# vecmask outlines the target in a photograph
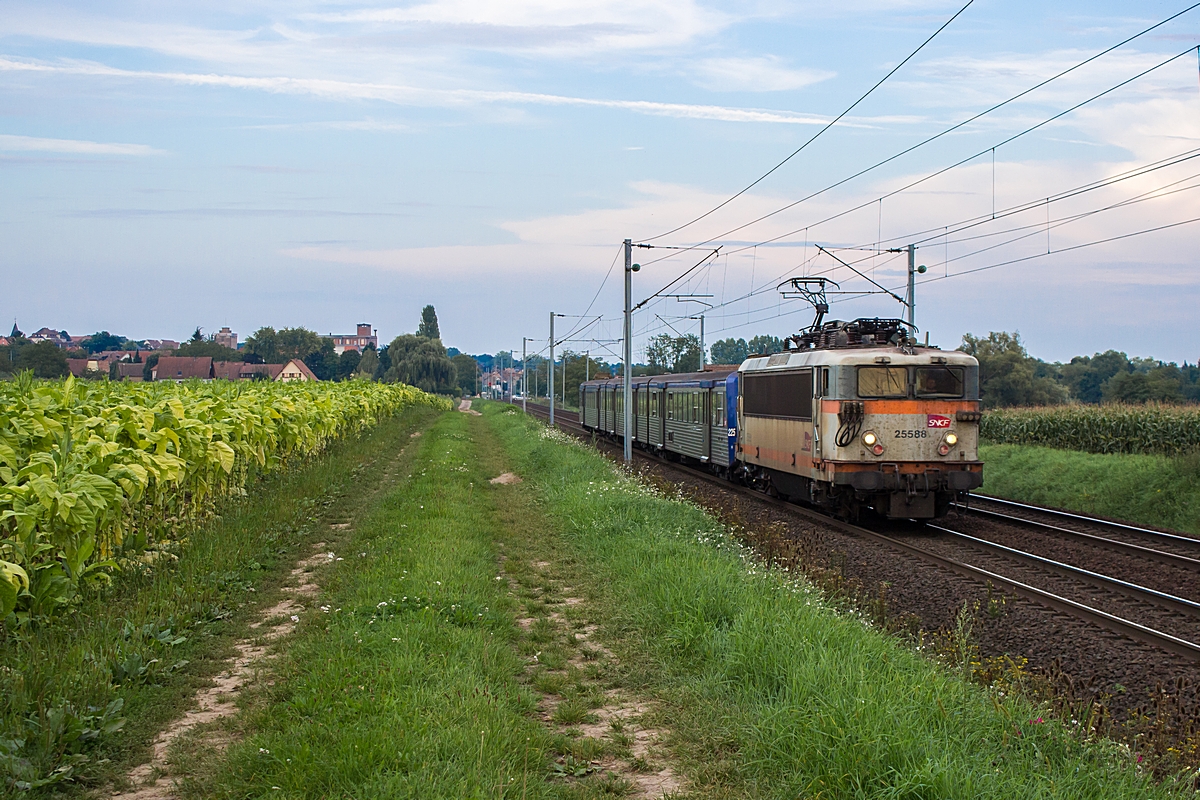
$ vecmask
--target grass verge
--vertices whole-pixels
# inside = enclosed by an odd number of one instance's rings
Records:
[[[535,718],[536,696],[521,679],[526,664],[515,648],[514,603],[508,583],[497,575],[496,523],[490,495],[503,489],[487,482],[498,473],[494,455],[479,452],[469,432],[480,420],[465,414],[447,414],[427,432],[409,472],[366,519],[353,527],[343,547],[347,560],[328,566],[322,578],[322,606],[307,611],[273,668],[274,678],[238,719],[238,738],[222,759],[192,767],[193,778],[183,784],[184,797],[407,797],[418,798],[549,797],[554,789],[543,781],[550,737]]]
[[[352,439],[336,443],[324,454],[288,474],[272,477],[253,489],[249,498],[232,504],[223,517],[192,532],[180,546],[136,570],[127,569],[103,595],[90,597],[69,617],[30,631],[9,631],[0,642],[0,780],[9,792],[29,784],[33,795],[77,795],[101,783],[120,782],[129,767],[143,759],[157,732],[188,706],[194,693],[222,668],[259,604],[270,602],[304,546],[328,536],[328,520],[352,517],[381,478],[377,464],[400,448],[414,428],[425,425],[436,414],[425,409],[411,409]]]
[[[956,798],[1165,797],[1173,792],[1138,772],[1135,755],[1108,741],[1084,741],[1071,721],[1049,718],[1024,701],[979,689],[959,676],[945,672],[864,623],[859,616],[831,610],[809,587],[781,573],[761,570],[713,519],[689,504],[660,498],[632,480],[615,475],[611,463],[562,435],[497,404],[487,404],[484,415],[560,535],[564,553],[577,562],[583,590],[605,621],[606,640],[640,692],[656,699],[672,727],[670,744],[697,797]]]
[[[1174,457],[1160,455],[1094,454],[1025,445],[993,444],[980,446],[981,459],[985,462],[983,494],[1183,531],[1200,535],[1200,454]]]

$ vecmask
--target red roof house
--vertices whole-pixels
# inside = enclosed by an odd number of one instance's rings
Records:
[[[171,380],[180,381],[192,379],[211,380],[214,374],[213,367],[213,359],[209,357],[190,357],[162,356],[152,370],[152,379],[156,381],[163,380]]]

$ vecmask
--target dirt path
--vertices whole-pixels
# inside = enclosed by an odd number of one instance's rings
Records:
[[[135,786],[133,790],[112,795],[120,800],[163,800],[174,796],[173,783],[168,768],[168,754],[173,745],[183,736],[237,713],[238,698],[243,689],[256,679],[269,660],[275,657],[270,645],[292,633],[306,607],[319,592],[315,571],[321,567],[340,560],[324,541],[314,544],[315,553],[297,563],[291,572],[288,584],[282,588],[285,597],[273,606],[262,611],[250,626],[257,633],[236,643],[237,655],[229,661],[227,669],[215,677],[211,685],[197,693],[194,708],[161,732],[154,742],[152,760],[131,771],[127,777]],[[210,731],[204,738],[207,746],[222,748],[229,742],[218,731]]]
[[[554,763],[554,780],[598,784],[601,791],[621,796],[656,800],[684,792],[687,785],[674,766],[666,743],[672,733],[655,703],[627,686],[620,659],[602,643],[594,609],[568,557],[559,555],[551,537],[530,534],[550,524],[540,516],[516,473],[503,471],[489,482],[502,488],[496,499],[502,525],[509,533],[498,545],[501,551],[498,576],[507,581],[509,592],[518,602],[519,651],[527,661],[524,678],[538,695],[537,715],[542,724],[568,742]],[[479,443],[498,467],[502,463],[483,435]]]
[[[237,654],[226,662],[226,669],[217,675],[209,686],[197,692],[191,709],[158,734],[154,742],[151,759],[125,775],[133,789],[111,793],[116,800],[169,800],[176,797],[175,782],[184,776],[171,773],[171,754],[174,747],[186,738],[196,739],[189,745],[199,749],[223,751],[233,739],[219,724],[238,713],[238,702],[246,689],[263,680],[272,660],[280,654],[279,646],[296,628],[302,613],[315,604],[320,592],[319,575],[322,568],[343,560],[335,551],[337,539],[354,524],[349,521],[328,522],[330,539],[314,543],[311,554],[295,563],[281,592],[283,596],[273,606],[261,610],[249,627],[253,633],[235,643]],[[360,509],[369,508],[373,500],[392,484],[406,450],[404,446],[381,469],[377,486],[364,499]],[[422,435],[419,429],[410,435],[413,440]]]
[[[532,562],[529,570],[513,570],[506,564],[511,594],[522,599],[523,616],[517,619],[527,641],[540,647],[529,659],[525,676],[541,694],[537,712],[544,725],[575,740],[575,751],[595,750],[591,759],[565,753],[556,760],[557,777],[569,781],[595,775],[626,797],[656,799],[682,792],[685,783],[670,764],[670,755],[663,743],[670,731],[655,721],[654,704],[624,688],[607,686],[620,663],[610,650],[595,640],[599,627],[588,619],[585,599],[555,577],[551,562]]]

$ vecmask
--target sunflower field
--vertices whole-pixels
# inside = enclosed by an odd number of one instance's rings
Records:
[[[991,443],[1037,445],[1060,449],[1105,454],[1110,453],[1180,455],[1200,450],[1200,406],[1147,405],[1074,405],[1032,408],[1004,408],[985,412],[981,424],[980,437]]]
[[[449,410],[449,402],[408,386],[357,381],[337,383],[292,382],[133,383],[42,381],[26,375],[0,384],[0,621],[15,613],[19,624],[45,618],[73,604],[87,585],[107,581],[123,559],[143,557],[219,511],[221,502],[244,495],[251,482],[320,452],[332,441],[361,431],[413,404]]]

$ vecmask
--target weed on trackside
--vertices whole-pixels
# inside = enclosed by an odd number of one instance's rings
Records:
[[[986,462],[983,493],[1022,502],[1033,503],[1200,535],[1200,453],[1193,452],[1175,456],[1118,453],[1108,454],[1083,453],[1038,446],[1010,444],[983,444],[980,449],[981,458]]]
[[[698,796],[831,797],[1167,797],[1188,789],[1196,777],[1184,774],[1157,786],[1139,767],[1136,753],[1105,739],[1090,740],[1024,700],[989,691],[940,669],[874,628],[863,614],[834,610],[806,583],[756,562],[721,525],[690,503],[666,500],[571,439],[491,403],[483,411],[525,480],[539,490],[539,508],[557,525],[567,550],[590,578],[609,643],[643,693],[657,697],[673,727],[672,751]]]

